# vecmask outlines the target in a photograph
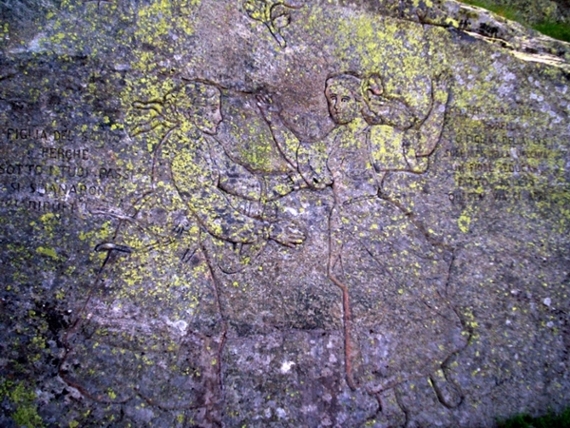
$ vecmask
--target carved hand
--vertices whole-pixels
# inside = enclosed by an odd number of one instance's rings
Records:
[[[322,190],[329,186],[333,184],[333,180],[329,170],[325,166],[325,170],[316,171],[313,167],[309,166],[304,168],[304,171],[300,171],[307,181],[307,185],[312,189],[317,190]]]
[[[258,94],[256,97],[257,101],[257,105],[265,119],[271,123],[271,120],[274,115],[272,114],[281,111],[273,101],[270,95],[264,94]]]
[[[305,239],[305,234],[299,229],[297,225],[290,221],[281,220],[270,225],[269,239],[273,240],[285,246],[290,247],[294,247],[303,243]]]
[[[433,85],[433,95],[434,101],[438,102],[444,106],[447,102],[449,94],[449,87],[451,83],[452,79],[451,73],[447,70],[446,70],[436,76],[435,77]]]
[[[325,175],[327,176],[317,176],[315,175],[312,179],[311,188],[315,189],[316,190],[322,190],[333,183],[331,176]]]
[[[173,232],[178,236],[180,236],[190,228],[190,224],[187,218],[185,216],[180,218],[176,221],[175,227],[173,228]]]

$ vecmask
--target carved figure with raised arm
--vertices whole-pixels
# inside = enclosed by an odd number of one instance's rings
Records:
[[[448,95],[448,81],[443,75],[435,78],[432,85],[430,111],[423,117],[415,117],[405,103],[382,93],[378,76],[364,80],[353,74],[344,73],[328,77],[324,90],[330,115],[336,126],[325,138],[313,143],[301,142],[287,127],[280,115],[280,109],[268,95],[258,96],[258,105],[283,156],[299,172],[307,186],[317,190],[331,186],[334,200],[329,218],[329,245],[327,265],[327,277],[341,292],[345,346],[345,368],[347,384],[353,389],[363,386],[374,391],[386,390],[420,374],[442,373],[442,362],[462,345],[460,320],[439,290],[445,280],[449,265],[448,256],[443,248],[437,246],[423,227],[410,219],[410,214],[393,202],[383,189],[383,180],[387,174],[424,174],[429,168],[429,158],[436,149],[442,132]],[[444,404],[450,406],[457,405],[460,400],[459,392],[442,376],[432,376],[434,388],[438,388]],[[363,337],[377,331],[377,343],[357,343],[355,330],[367,329]],[[410,336],[417,338],[415,348],[410,350],[407,344]],[[409,285],[420,282],[422,289],[413,289]]]

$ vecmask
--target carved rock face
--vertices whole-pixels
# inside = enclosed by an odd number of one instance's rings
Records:
[[[187,97],[188,111],[186,118],[196,126],[201,131],[212,136],[216,134],[219,126],[223,119],[221,111],[221,94],[218,88],[212,85],[202,82],[197,81],[188,83],[183,86],[183,94]]]
[[[359,103],[354,93],[348,88],[342,85],[342,83],[332,80],[328,80],[325,92],[327,100],[329,112],[335,123],[340,124],[348,124],[359,116],[360,109]]]
[[[197,108],[193,111],[191,116],[194,123],[201,131],[207,134],[214,135],[218,132],[218,127],[223,120],[220,107],[220,100],[219,95],[205,101],[204,105]]]
[[[512,413],[556,410],[570,400],[567,363],[570,214],[568,47],[469,6],[448,2],[406,2],[231,0],[131,2],[44,2],[38,11],[10,11],[0,29],[0,275],[0,426],[165,426],[236,427],[489,426]]]

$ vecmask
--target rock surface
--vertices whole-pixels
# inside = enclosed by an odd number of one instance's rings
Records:
[[[0,426],[360,427],[493,426],[497,420],[522,412],[538,414],[567,407],[570,397],[568,358],[570,262],[569,46],[481,10],[455,2],[214,0],[66,1],[2,5],[0,73],[0,224],[2,229],[0,307]]]

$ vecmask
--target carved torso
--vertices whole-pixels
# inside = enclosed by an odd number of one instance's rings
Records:
[[[369,126],[363,119],[357,119],[349,124],[338,128],[332,133],[329,143],[329,154],[327,164],[333,179],[333,188],[337,203],[342,204],[353,199],[376,195],[378,191],[374,169],[371,162],[369,146]]]

